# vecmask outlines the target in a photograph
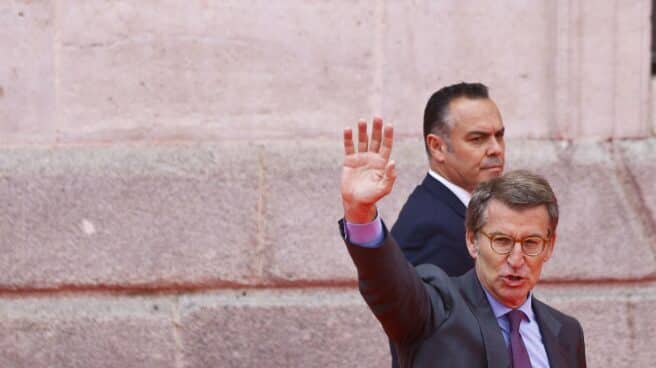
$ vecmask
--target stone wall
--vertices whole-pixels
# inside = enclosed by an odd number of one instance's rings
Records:
[[[656,199],[656,125],[651,118],[650,35],[651,2],[610,0],[502,1],[137,1],[0,1],[0,270],[0,367],[387,367],[387,339],[355,289],[355,271],[339,238],[336,221],[342,213],[338,190],[342,127],[378,113],[395,124],[398,139],[393,153],[400,174],[394,191],[382,204],[381,213],[390,225],[410,192],[426,172],[426,160],[421,141],[421,117],[426,99],[436,88],[463,80],[484,80],[501,108],[508,134],[509,168],[528,168],[548,176],[563,206],[555,257],[547,264],[537,295],[579,318],[585,329],[589,367],[655,367],[656,361]]]

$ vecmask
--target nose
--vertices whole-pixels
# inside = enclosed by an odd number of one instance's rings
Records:
[[[523,251],[521,245],[520,241],[516,241],[510,253],[508,254],[507,261],[510,266],[514,268],[519,268],[524,264],[525,260]]]
[[[503,152],[503,138],[499,138],[495,136],[492,136],[491,142],[488,148],[487,153],[488,156],[498,156],[502,154]]]

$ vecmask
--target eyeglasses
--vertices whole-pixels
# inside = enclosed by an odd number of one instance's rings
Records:
[[[495,253],[502,255],[506,255],[511,253],[516,243],[519,242],[523,253],[528,256],[537,256],[544,250],[545,246],[549,240],[538,236],[529,236],[522,239],[515,239],[515,238],[505,234],[494,234],[490,235],[480,230],[478,231],[489,239],[491,248]]]

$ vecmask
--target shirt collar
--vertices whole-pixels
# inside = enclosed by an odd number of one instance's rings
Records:
[[[471,193],[451,182],[436,172],[429,168],[428,174],[434,178],[444,185],[467,207],[469,202],[471,198]]]
[[[495,298],[483,287],[483,289],[494,314],[497,319],[502,317],[513,309],[506,306],[501,303]],[[517,309],[521,310],[528,318],[529,323],[534,319],[534,315],[532,307],[532,294],[530,291],[528,296],[524,303]]]

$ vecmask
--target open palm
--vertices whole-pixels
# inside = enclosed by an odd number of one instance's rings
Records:
[[[342,171],[341,186],[342,197],[344,205],[346,219],[355,222],[367,222],[372,220],[371,214],[375,212],[375,203],[391,191],[396,176],[394,168],[394,162],[390,160],[393,138],[393,128],[390,124],[383,129],[382,119],[376,117],[373,122],[372,134],[370,143],[367,133],[367,123],[361,120],[358,124],[358,147],[354,147],[352,130],[348,127],[344,131],[344,141],[345,157]]]

